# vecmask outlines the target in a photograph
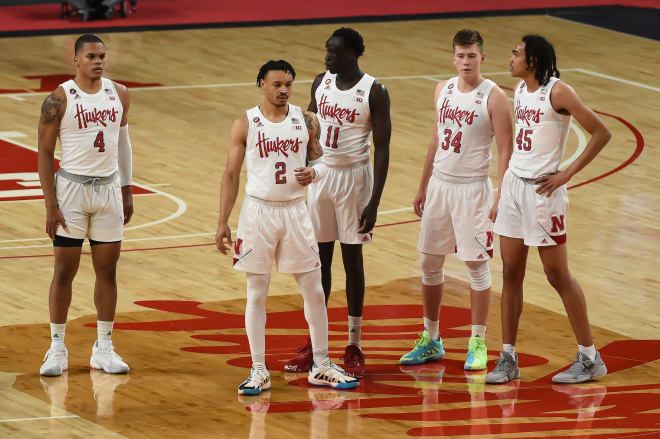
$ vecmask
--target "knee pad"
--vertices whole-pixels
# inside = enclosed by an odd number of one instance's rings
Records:
[[[471,288],[475,291],[482,291],[486,290],[491,287],[491,280],[490,273],[487,261],[467,261],[466,264],[468,271],[470,279]]]
[[[424,285],[431,286],[439,285],[444,283],[444,277],[443,268],[445,256],[421,253],[421,260],[422,282]]]
[[[266,301],[268,293],[270,278],[270,273],[263,274],[247,273],[247,302],[246,306],[250,306],[260,308],[265,308]]]

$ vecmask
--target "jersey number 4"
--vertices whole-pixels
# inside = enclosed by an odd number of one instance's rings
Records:
[[[337,148],[338,137],[339,133],[339,127],[335,127],[334,130],[334,136],[333,133],[333,128],[332,126],[328,126],[328,130],[326,138],[325,146],[331,148]],[[331,143],[331,139],[332,137],[332,141]]]
[[[458,131],[452,140],[452,131],[448,128],[443,131],[445,138],[441,146],[443,150],[448,150],[450,146],[454,148],[453,152],[460,153],[462,136],[462,132]]]
[[[276,172],[275,173],[275,183],[278,184],[286,184],[287,180],[286,179],[286,163],[284,162],[277,162],[275,165]]]
[[[531,139],[530,137],[533,132],[531,129],[527,130],[523,130],[521,129],[516,137],[516,143],[519,150],[530,151],[532,148]]]
[[[103,131],[99,131],[94,141],[93,146],[96,148],[98,148],[98,152],[105,152],[105,148],[104,137]]]

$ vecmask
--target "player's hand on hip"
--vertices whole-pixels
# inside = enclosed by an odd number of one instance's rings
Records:
[[[555,174],[541,177],[535,180],[535,182],[538,186],[535,192],[541,195],[545,195],[549,198],[553,191],[565,184],[569,181],[570,177],[565,171],[560,171]]]
[[[134,212],[133,203],[132,190],[132,186],[128,185],[121,188],[122,190],[122,196],[124,219],[124,224],[128,223],[132,217]]]
[[[230,250],[232,245],[231,230],[227,224],[219,224],[217,232],[215,238],[216,246],[219,251],[224,254],[227,254],[228,250]]]
[[[418,192],[413,202],[413,206],[415,214],[420,217],[422,217],[424,209],[424,207],[426,199],[426,193],[424,192]]]
[[[489,212],[488,218],[494,223],[496,220],[498,212],[498,208],[500,197],[499,199],[499,195],[495,200]]]
[[[359,222],[359,226],[358,233],[367,233],[371,231],[374,227],[377,219],[377,208],[370,205],[367,205],[363,211],[360,218]]]
[[[310,184],[315,176],[315,170],[311,167],[299,167],[294,169],[294,175],[298,183],[302,186],[306,186]]]
[[[50,240],[55,240],[57,229],[60,224],[66,232],[69,232],[67,225],[66,225],[64,217],[60,209],[57,207],[53,209],[47,209],[46,227],[46,231],[47,235],[52,239]]]

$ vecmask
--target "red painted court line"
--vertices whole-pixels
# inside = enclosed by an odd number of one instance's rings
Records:
[[[639,130],[638,130],[630,123],[624,119],[618,116],[594,110],[596,113],[616,119],[630,129],[636,139],[637,143],[635,150],[627,160],[619,166],[601,175],[569,187],[568,189],[576,188],[601,179],[613,174],[623,169],[635,161],[641,154],[644,148],[644,140]]]
[[[189,248],[207,246],[214,246],[216,243],[198,243],[200,244],[195,244],[172,246],[130,249],[121,250],[121,252],[151,251],[156,250],[174,249]],[[30,258],[49,257],[53,257],[53,254],[42,254],[38,255],[29,255],[7,256],[0,257],[0,259],[15,259]],[[383,227],[404,224],[412,223],[421,221],[419,218],[414,220],[404,221],[399,222],[377,225],[374,227]],[[83,252],[80,254],[87,255],[91,255],[91,252]]]

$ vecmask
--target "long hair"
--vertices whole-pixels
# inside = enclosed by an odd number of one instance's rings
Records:
[[[535,67],[535,77],[540,85],[546,85],[551,77],[560,77],[560,73],[557,68],[555,51],[551,43],[547,41],[543,36],[529,34],[523,37],[522,40],[525,44],[525,56],[527,65]]]

